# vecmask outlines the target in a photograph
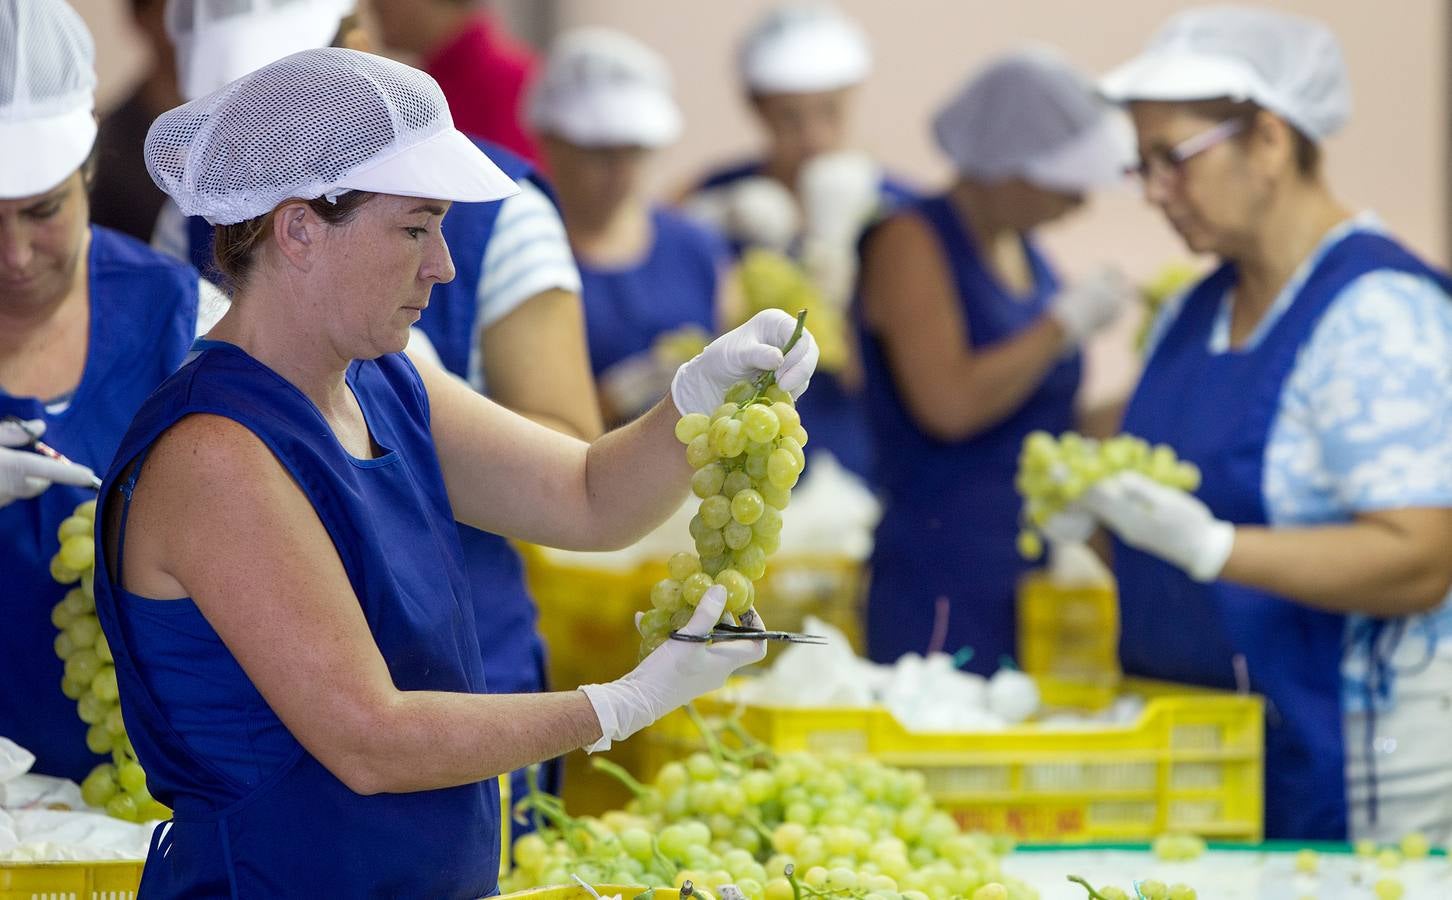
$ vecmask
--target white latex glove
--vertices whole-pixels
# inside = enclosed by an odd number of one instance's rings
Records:
[[[0,507],[6,506],[18,499],[28,499],[39,495],[55,482],[77,486],[89,486],[95,477],[93,470],[81,465],[54,460],[28,450],[10,449],[29,446],[33,435],[38,436],[46,429],[43,420],[29,420],[26,424],[30,429],[30,435],[19,424],[12,422],[0,422]]]
[[[1233,549],[1235,525],[1216,518],[1200,500],[1181,490],[1163,485],[1135,472],[1124,472],[1099,482],[1082,499],[1085,506],[1128,545],[1162,559],[1182,569],[1198,582],[1210,582],[1218,577]]]
[[[1085,278],[1062,289],[1054,299],[1050,312],[1061,324],[1067,333],[1068,344],[1078,345],[1096,332],[1113,322],[1121,313],[1136,301],[1137,289],[1123,273],[1113,267],[1106,267]]]
[[[699,413],[709,414],[722,404],[726,392],[737,382],[765,371],[774,372],[778,386],[796,398],[805,391],[818,362],[818,346],[807,328],[790,352],[784,356],[780,348],[786,345],[796,327],[796,319],[781,310],[769,309],[758,313],[745,323],[712,341],[702,352],[678,368],[671,383],[671,396],[680,414]]]
[[[803,164],[797,180],[797,190],[805,216],[804,231],[808,237],[831,244],[852,248],[864,224],[878,208],[880,201],[881,168],[870,156],[859,151],[848,150],[816,155]]]
[[[764,176],[756,176],[740,180],[729,186],[728,218],[727,231],[729,235],[750,244],[763,246],[785,254],[799,232],[802,224],[796,201],[788,189],[775,180]]]
[[[585,685],[580,687],[589,699],[601,724],[602,738],[585,749],[590,753],[608,749],[613,741],[621,741],[699,696],[722,687],[731,674],[741,667],[758,662],[766,656],[766,641],[743,640],[710,644],[668,640],[652,652],[630,673],[610,683]],[[682,633],[700,635],[708,634],[720,619],[726,603],[726,590],[718,585],[707,590]],[[762,621],[752,610],[742,617],[742,625],[763,629]]]
[[[631,419],[652,407],[669,388],[675,371],[648,350],[621,360],[601,372],[597,380],[599,392],[612,411],[623,419]]]
[[[1047,520],[1044,524],[1042,530],[1044,534],[1051,542],[1062,543],[1084,543],[1092,537],[1097,526],[1093,514],[1080,503],[1076,502],[1067,506],[1059,513]]]

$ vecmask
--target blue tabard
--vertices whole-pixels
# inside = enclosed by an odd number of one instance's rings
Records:
[[[140,897],[481,897],[495,892],[499,858],[499,797],[495,780],[436,790],[363,796],[353,792],[287,734],[292,749],[255,782],[238,780],[237,768],[197,752],[195,734],[207,717],[235,717],[238,697],[269,727],[281,724],[191,599],[145,599],[119,588],[97,553],[96,606],[115,658],[126,725],[154,797],[174,808],[174,820],[157,828],[143,874]],[[428,399],[413,366],[399,353],[352,364],[346,376],[382,456],[359,460],[346,452],[313,402],[283,378],[233,345],[202,340],[199,353],[148,400],[122,443],[103,489],[102,523],[109,504],[123,502],[117,537],[124,544],[129,499],[149,448],[173,424],[191,414],[214,414],[238,421],[269,448],[312,504],[335,547],[371,632],[399,690],[482,693],[485,685],[463,556],[430,430]],[[184,633],[197,656],[195,668],[213,674],[204,684],[152,669],[158,660],[134,654],[136,646],[182,645]],[[150,614],[165,606],[170,622]],[[276,736],[276,726],[256,731]]]
[[[906,652],[924,653],[930,646],[941,598],[948,602],[944,650],[950,654],[970,646],[975,653],[964,668],[987,675],[998,669],[1001,657],[1017,655],[1015,589],[1028,565],[1015,550],[1021,504],[1013,482],[1022,440],[1035,429],[1058,434],[1074,426],[1074,403],[1082,367],[1077,354],[1059,361],[1019,409],[987,430],[961,441],[943,442],[924,433],[913,420],[899,392],[883,345],[861,325],[867,411],[878,462],[876,478],[885,508],[875,536],[867,610],[867,650],[873,660],[889,664]],[[963,337],[977,353],[1013,338],[1043,317],[1060,283],[1032,242],[1024,242],[1035,281],[1031,295],[1017,297],[1007,293],[979,258],[970,234],[945,196],[923,200],[911,210],[932,228],[950,268],[967,332]]]
[[[88,257],[89,336],[85,364],[80,383],[62,412],[47,413],[44,398],[12,396],[0,389],[0,414],[47,421],[43,440],[74,461],[104,472],[134,415],[146,398],[182,361],[195,334],[198,304],[198,273],[131,238],[93,225]],[[87,488],[54,485],[38,496],[0,507],[0,586],[0,686],[0,732],[36,754],[35,772],[79,780],[106,759],[90,752],[85,741],[87,726],[78,718],[76,703],[61,692],[63,665],[53,649],[57,632],[50,619],[51,609],[70,589],[51,580],[48,564],[58,549],[57,526],[81,503],[97,496]]]

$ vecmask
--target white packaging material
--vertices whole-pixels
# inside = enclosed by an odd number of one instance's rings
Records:
[[[78,785],[69,779],[35,774],[24,774],[0,784],[0,808],[11,810],[83,810],[87,808]]]
[[[9,812],[10,829],[0,820],[0,861],[72,861],[83,860],[144,859],[148,850],[152,832],[157,823],[130,823],[98,813],[43,810]],[[4,845],[8,834],[11,844]]]
[[[5,737],[0,736],[0,786],[12,779],[24,774],[29,771],[35,760],[34,754]]]

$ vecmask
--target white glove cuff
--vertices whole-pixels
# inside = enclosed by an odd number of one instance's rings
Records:
[[[1216,580],[1223,569],[1233,548],[1235,536],[1235,526],[1228,522],[1216,520],[1211,523],[1206,532],[1204,541],[1200,543],[1194,556],[1187,567],[1187,572],[1191,578],[1199,582],[1206,583]]]
[[[592,753],[609,750],[620,728],[618,720],[607,697],[612,685],[604,684],[589,684],[577,688],[588,698],[600,724],[603,737],[584,748],[588,753]]]

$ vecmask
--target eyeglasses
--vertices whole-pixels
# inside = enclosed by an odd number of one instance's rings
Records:
[[[1177,180],[1183,173],[1183,168],[1189,160],[1241,132],[1245,126],[1243,119],[1228,119],[1165,150],[1157,152],[1141,160],[1137,166],[1129,168],[1127,174],[1137,176],[1144,182],[1159,180],[1163,182]]]

